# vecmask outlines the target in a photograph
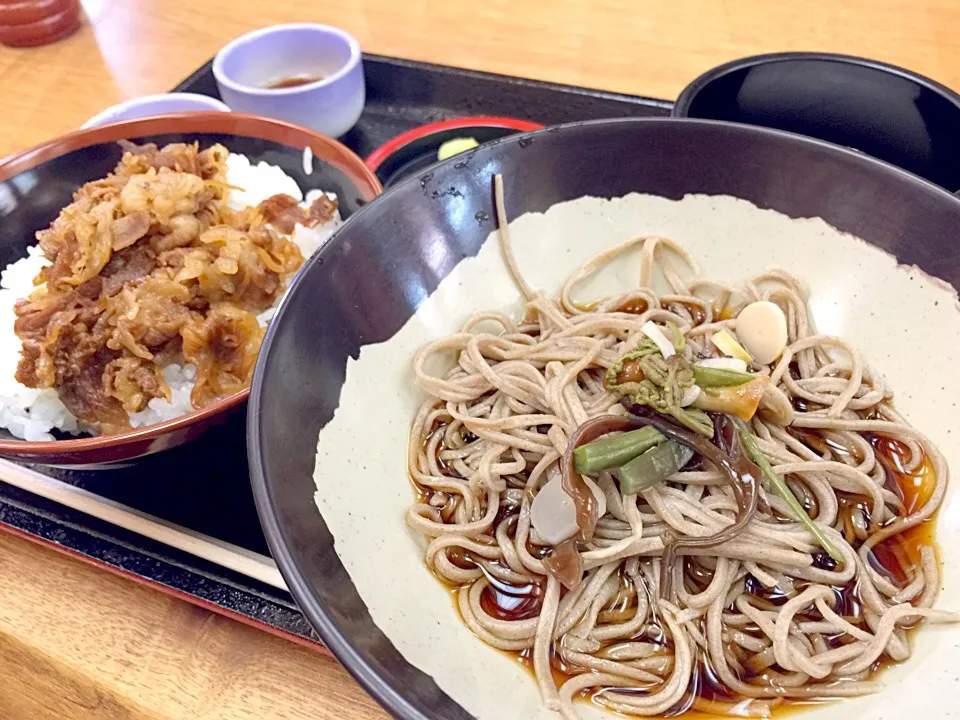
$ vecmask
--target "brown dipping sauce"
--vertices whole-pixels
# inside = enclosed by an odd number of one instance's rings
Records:
[[[885,436],[867,435],[886,473],[887,487],[901,498],[907,512],[912,512],[927,502],[937,484],[931,461],[927,457],[916,472],[908,472],[904,466],[910,453],[904,444]],[[725,686],[712,668],[708,657],[698,651],[694,674],[688,691],[678,703],[658,717],[680,717],[684,720],[720,720],[732,706],[747,700]],[[873,566],[900,585],[907,585],[909,569],[919,564],[921,546],[935,546],[935,515],[931,520],[879,543],[869,555]],[[542,603],[544,587],[536,583],[520,586],[505,582],[486,573],[489,583],[480,596],[481,607],[491,616],[500,620],[513,621],[537,617]],[[601,613],[600,620],[608,622],[624,622],[632,616],[634,604],[633,589],[627,578],[621,576],[621,591]],[[845,616],[858,617],[862,607],[857,585],[836,588],[839,611]],[[760,605],[780,606],[790,598],[776,590],[769,590],[754,582],[748,582],[747,589],[757,597]],[[802,710],[818,701],[785,699],[774,707],[774,717],[781,718]],[[567,667],[558,654],[551,652],[551,668],[557,687],[580,671]],[[841,517],[855,508],[864,509],[869,506],[867,497],[839,492]],[[465,569],[480,566],[469,553],[459,549],[450,554],[454,564]],[[503,651],[533,673],[532,650],[517,652]],[[413,482],[420,502],[428,502],[430,494]],[[874,663],[871,675],[881,671],[893,663],[887,660]],[[645,639],[667,647],[668,639],[648,635]],[[501,510],[494,525],[511,518],[511,512]],[[741,681],[749,682],[756,676],[745,667]],[[589,702],[596,690],[582,691],[580,698]],[[451,587],[451,597],[458,615],[457,588]],[[539,556],[544,549],[528,546],[528,550]],[[456,478],[456,472],[442,464],[443,471]],[[795,431],[800,440],[810,440],[806,433]],[[710,577],[698,578],[699,584],[708,585]],[[438,422],[432,430],[441,428]]]
[[[309,75],[301,74],[270,82],[264,87],[267,89],[280,89],[296,87],[323,80],[326,77],[322,75]]]

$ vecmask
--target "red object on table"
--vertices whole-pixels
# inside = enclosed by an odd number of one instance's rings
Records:
[[[382,163],[395,152],[411,142],[423,137],[448,130],[476,127],[509,128],[520,132],[536,131],[543,128],[543,124],[507,117],[475,116],[439,121],[416,127],[392,138],[372,151],[364,160],[367,167],[376,172]]]
[[[81,9],[79,0],[0,0],[0,43],[10,47],[33,47],[49,44],[69,36],[79,28],[81,23]]]

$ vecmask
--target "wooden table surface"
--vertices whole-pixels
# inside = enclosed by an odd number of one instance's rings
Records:
[[[629,0],[486,0],[480,3],[439,0],[83,0],[88,21],[80,33],[61,43],[29,51],[0,48],[0,156],[75,128],[107,105],[133,96],[166,91],[213,55],[227,40],[250,29],[277,22],[314,21],[338,25],[353,33],[370,52],[672,99],[689,80],[710,67],[743,55],[786,50],[819,50],[864,55],[906,67],[954,87],[960,87],[960,4],[955,0]],[[12,536],[0,535],[0,717],[4,720],[62,720],[363,719],[387,717],[334,660]]]

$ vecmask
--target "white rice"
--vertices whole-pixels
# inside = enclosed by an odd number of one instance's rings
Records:
[[[14,306],[17,300],[28,296],[34,290],[33,279],[48,262],[38,246],[31,246],[26,257],[11,264],[0,272],[0,425],[16,437],[30,441],[54,441],[53,430],[74,434],[87,431],[60,401],[55,389],[38,390],[27,387],[14,380],[22,344],[14,332]],[[295,180],[278,167],[264,162],[253,165],[244,155],[232,154],[227,157],[227,183],[244,190],[229,192],[225,200],[228,207],[239,210],[279,193],[289,194],[306,206],[312,203],[323,191],[310,190],[305,197]],[[171,389],[172,401],[153,398],[144,410],[130,415],[131,426],[137,428],[172,419],[193,411],[190,397],[197,369],[190,365],[182,366],[174,364],[164,368],[164,377]],[[306,259],[318,250],[342,222],[339,211],[330,222],[315,228],[296,227],[292,239]],[[275,306],[257,316],[261,325],[266,325],[275,313]],[[337,199],[334,193],[325,193],[332,199]]]
[[[274,195],[281,193],[287,194],[299,201],[304,201],[303,192],[295,180],[284,172],[280,167],[263,162],[253,166],[245,155],[237,154],[229,154],[226,160],[228,184],[243,189],[230,191],[226,198],[226,205],[233,210],[241,210],[246,207],[256,205]]]
[[[311,146],[306,146],[303,151],[302,162],[303,172],[307,175],[311,175],[313,172],[313,154]]]

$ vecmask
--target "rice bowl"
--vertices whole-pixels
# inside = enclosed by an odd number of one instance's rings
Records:
[[[277,120],[239,113],[187,113],[135,120],[72,132],[0,160],[0,268],[26,257],[36,231],[47,226],[72,200],[75,190],[91,180],[104,177],[114,169],[122,153],[117,143],[131,139],[144,143],[223,143],[234,153],[245,154],[255,166],[262,160],[277,166],[293,178],[305,193],[315,189],[336,193],[342,218],[347,219],[383,192],[381,184],[352,151],[340,143],[310,130]],[[43,465],[67,467],[110,467],[194,441],[216,426],[229,423],[245,406],[250,390],[244,389],[205,408],[174,419],[109,435],[72,435],[56,431],[57,440],[33,442],[16,438],[7,429],[0,429],[0,456]],[[304,175],[302,168],[303,150],[310,146],[314,159],[312,176]]]
[[[22,343],[14,331],[15,305],[35,289],[34,280],[43,269],[51,265],[38,244],[27,248],[27,257],[10,264],[0,274],[0,413],[0,425],[22,440],[39,442],[55,440],[54,431],[73,435],[91,431],[62,403],[55,388],[34,389],[19,383],[14,376],[21,354]],[[294,179],[277,166],[264,162],[253,164],[243,154],[231,154],[226,158],[227,182],[231,187],[223,201],[226,206],[237,211],[254,206],[278,194],[288,194],[305,207],[323,195],[336,202],[336,194],[313,190],[305,195]],[[173,419],[193,411],[191,396],[196,380],[196,368],[189,364],[170,363],[163,368],[163,377],[170,389],[170,398],[152,398],[143,410],[129,413],[130,426],[138,428]],[[330,220],[314,227],[296,225],[290,237],[306,259],[319,249],[342,222],[338,209]],[[273,306],[257,316],[262,327],[266,325],[283,295],[280,291]]]

